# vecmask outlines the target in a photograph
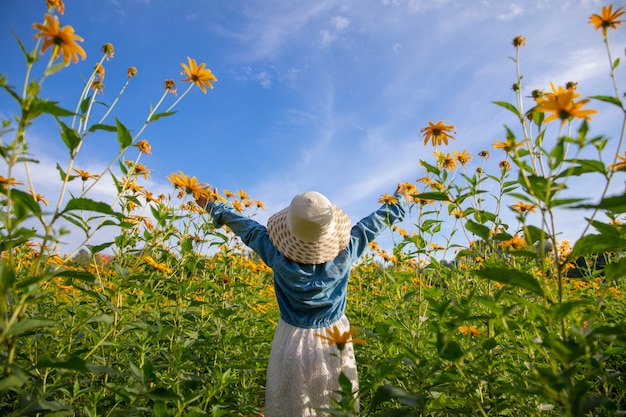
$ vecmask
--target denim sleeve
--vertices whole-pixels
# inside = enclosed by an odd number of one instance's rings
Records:
[[[248,217],[241,214],[231,207],[219,202],[208,204],[206,210],[212,216],[215,227],[228,226],[235,234],[241,238],[244,243],[260,256],[260,258],[271,268],[280,254],[272,244],[266,227]]]
[[[362,255],[366,248],[368,243],[372,241],[384,230],[391,225],[404,219],[408,207],[408,203],[402,194],[398,193],[394,195],[398,203],[390,204],[385,204],[376,211],[359,221],[351,230],[350,253],[352,260],[355,261]]]

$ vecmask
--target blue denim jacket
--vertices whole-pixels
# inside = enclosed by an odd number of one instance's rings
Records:
[[[395,194],[398,204],[386,204],[354,225],[351,230],[351,237],[348,246],[332,260],[319,265],[302,264],[284,257],[273,245],[265,226],[239,213],[231,207],[218,202],[208,204],[207,211],[212,214],[215,226],[219,227],[225,224],[273,270],[275,291],[282,321],[300,328],[321,328],[331,325],[343,316],[346,304],[348,279],[352,266],[364,252],[368,243],[375,239],[388,225],[404,219],[407,206],[407,202],[403,195]]]

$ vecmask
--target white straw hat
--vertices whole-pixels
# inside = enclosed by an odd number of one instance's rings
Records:
[[[348,215],[338,207],[334,205],[324,196],[318,192],[308,191],[295,196],[288,207],[271,216],[267,224],[270,239],[276,248],[286,257],[294,261],[305,264],[321,264],[335,258],[348,244],[350,239],[351,221]]]

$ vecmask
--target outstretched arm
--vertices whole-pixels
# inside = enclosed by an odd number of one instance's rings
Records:
[[[392,203],[387,203],[382,206],[376,211],[359,221],[351,230],[351,256],[353,260],[356,260],[362,255],[366,248],[368,243],[372,241],[384,230],[392,224],[402,221],[405,217],[408,206],[408,202],[412,200],[410,196],[403,187],[398,186],[394,194],[396,202]]]
[[[195,202],[200,206],[204,208],[211,216],[216,227],[220,227],[226,225],[238,236],[242,239],[243,243],[256,252],[267,265],[271,267],[279,253],[275,248],[271,242],[266,227],[244,215],[238,212],[233,208],[220,202],[213,201],[209,201],[204,197],[198,197]]]

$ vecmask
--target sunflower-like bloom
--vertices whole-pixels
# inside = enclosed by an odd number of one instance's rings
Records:
[[[519,249],[525,246],[526,245],[526,241],[524,237],[521,237],[516,233],[511,239],[507,240],[501,242],[498,246],[503,247],[511,247],[515,249]]]
[[[527,213],[525,212],[535,213],[536,209],[537,206],[535,204],[531,204],[525,203],[521,201],[518,201],[517,203],[510,206],[513,210],[520,214]]]
[[[346,344],[352,342],[358,344],[366,345],[367,343],[365,340],[351,337],[356,333],[356,330],[351,327],[348,331],[342,332],[339,329],[337,325],[334,325],[331,329],[326,331],[326,335],[318,334],[314,335],[322,339],[326,340],[329,345],[336,344],[338,349],[342,352]]]
[[[429,125],[419,131],[423,134],[424,142],[425,146],[429,140],[432,141],[432,146],[440,145],[443,143],[447,145],[449,139],[454,139],[454,137],[447,132],[454,131],[455,126],[449,125],[445,125],[442,120],[435,124],[429,120]]]
[[[380,204],[397,204],[397,200],[395,196],[394,195],[390,195],[386,193],[378,200],[379,205]]]
[[[596,30],[602,28],[602,35],[605,36],[607,35],[607,29],[610,28],[616,30],[618,26],[622,24],[625,20],[619,20],[617,19],[626,13],[626,11],[620,7],[613,11],[613,4],[608,6],[603,6],[601,11],[601,15],[595,14],[591,15],[589,19],[589,23],[593,25]]]
[[[86,181],[90,179],[96,179],[100,176],[97,174],[92,174],[87,171],[86,171],[79,169],[74,169],[76,168],[72,169],[77,175],[81,177],[82,181]]]
[[[472,336],[476,337],[480,337],[483,333],[478,329],[476,325],[472,325],[471,327],[464,325],[458,328],[459,332],[463,333],[463,334]]]
[[[576,93],[574,88],[569,88],[565,89],[560,86],[556,90],[551,82],[552,93],[545,93],[541,98],[537,99],[538,105],[535,107],[535,111],[545,113],[551,113],[544,121],[546,123],[557,119],[561,120],[562,124],[575,117],[580,119],[591,120],[590,114],[597,114],[599,111],[592,109],[582,109],[583,106],[591,100],[583,99],[576,102],[573,100],[581,95]]]
[[[209,68],[205,68],[206,64],[202,63],[199,67],[197,64],[195,59],[188,57],[188,65],[181,63],[181,66],[185,69],[180,74],[188,76],[181,81],[186,82],[192,82],[202,90],[206,95],[206,87],[213,89],[212,81],[216,83],[217,79]]]
[[[199,183],[196,177],[190,177],[186,175],[181,171],[177,173],[173,173],[165,179],[170,181],[174,186],[182,191],[187,194],[192,194],[195,199],[201,197],[209,197],[211,193],[210,186],[205,183]]]
[[[523,145],[523,143],[518,143],[512,138],[507,138],[505,142],[498,141],[498,140],[493,144],[493,148],[497,149],[501,149],[506,152],[510,154],[514,151],[516,147]],[[488,154],[487,150],[482,152],[487,152]]]
[[[43,37],[44,41],[41,48],[41,54],[44,54],[47,49],[52,46],[52,58],[55,59],[61,54],[66,67],[72,59],[74,63],[78,62],[79,55],[83,60],[87,57],[84,49],[76,42],[84,39],[75,34],[73,27],[68,25],[62,28],[61,27],[57,16],[52,16],[46,13],[44,24],[34,23],[33,27],[40,31],[33,37]]]
[[[514,38],[512,44],[513,42],[514,47],[526,46],[526,38],[523,36],[518,36]]]
[[[165,263],[155,261],[151,256],[147,255],[143,257],[143,261],[155,269],[167,274],[171,274],[172,272],[172,268],[168,267]]]

